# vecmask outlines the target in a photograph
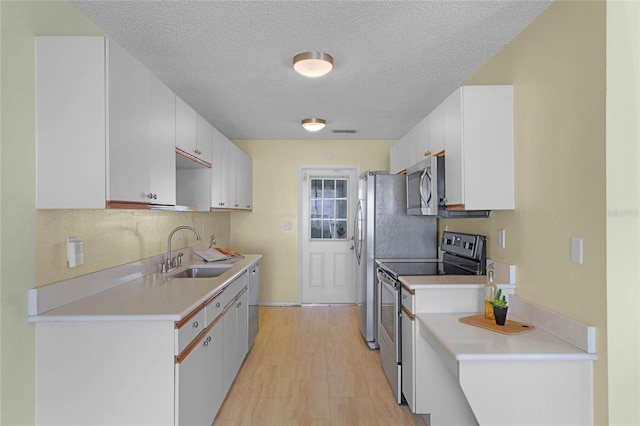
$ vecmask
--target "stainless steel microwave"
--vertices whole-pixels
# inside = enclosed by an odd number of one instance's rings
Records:
[[[444,166],[444,157],[430,156],[407,169],[406,176],[407,183],[406,187],[407,211],[407,215],[426,215],[437,216],[438,212],[440,199],[438,192],[438,165]]]

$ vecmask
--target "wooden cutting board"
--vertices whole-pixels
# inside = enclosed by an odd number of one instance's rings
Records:
[[[459,318],[459,321],[471,325],[479,327],[503,334],[510,335],[519,334],[531,331],[535,329],[535,326],[523,323],[507,319],[504,326],[497,325],[493,319],[488,319],[484,318],[484,313],[471,316]]]

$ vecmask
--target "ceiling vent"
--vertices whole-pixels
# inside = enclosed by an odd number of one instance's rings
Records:
[[[355,134],[359,131],[357,130],[356,130],[344,129],[345,130],[338,129],[334,129],[333,128],[332,133],[339,134]]]

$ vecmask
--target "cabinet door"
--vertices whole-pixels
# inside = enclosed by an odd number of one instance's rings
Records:
[[[225,395],[229,390],[237,372],[236,368],[238,355],[238,340],[237,327],[238,319],[234,301],[232,306],[226,311],[222,320],[223,328],[223,388]]]
[[[239,370],[248,352],[249,333],[248,326],[249,328],[248,319],[248,310],[249,306],[248,301],[248,292],[246,289],[236,302],[237,325],[238,343],[238,348],[236,370],[237,372]]]
[[[401,320],[402,334],[402,392],[412,412],[416,413],[415,396],[415,354],[414,350],[415,328],[415,321],[403,311]]]
[[[212,423],[216,415],[224,400],[226,394],[223,387],[223,345],[224,347],[223,324],[221,320],[213,327],[208,335],[211,336],[211,340],[206,348],[205,355],[205,361],[207,370],[206,374],[208,382],[205,406],[208,410],[205,420],[202,424],[208,425]]]
[[[176,128],[176,147],[188,154],[197,157],[197,113],[187,104],[180,98],[177,95],[175,99],[176,105],[176,114],[175,118]]]
[[[197,114],[196,119],[196,137],[198,157],[207,163],[212,164],[212,138],[213,126],[207,122],[204,118]]]
[[[229,149],[230,147],[229,156],[229,201],[227,207],[238,209],[240,205],[238,198],[238,184],[240,171],[241,159],[241,150],[234,144],[230,142]]]
[[[149,136],[145,158],[148,159],[148,163],[151,192],[158,196],[152,200],[152,203],[172,205],[176,205],[176,169],[175,146],[175,94],[155,76],[151,75],[150,86],[150,108],[148,134]]]
[[[231,142],[221,133],[217,129],[213,128],[213,143],[211,182],[211,207],[216,208],[226,208],[228,203],[229,183],[229,154]]]
[[[154,200],[151,190],[148,159],[151,154],[147,145],[149,126],[151,73],[125,50],[116,43],[109,40],[109,138],[108,142],[109,186],[108,199],[116,201],[153,202]]]
[[[400,162],[399,153],[399,146],[400,142],[398,141],[391,147],[390,154],[390,172],[392,173],[396,173],[402,170],[400,166],[401,160]]]
[[[409,142],[405,139],[400,139],[398,143],[398,148],[397,152],[398,156],[398,167],[400,167],[399,171],[405,170],[409,166],[408,161],[408,148]]]
[[[240,209],[250,210],[252,207],[252,158],[242,151],[240,153],[240,162],[238,188],[238,200]]]
[[[207,406],[207,401],[208,387],[212,379],[207,364],[207,350],[210,343],[209,336],[205,336],[193,350],[188,354],[186,358],[176,365],[177,407],[177,411],[178,425],[195,425],[210,424],[213,419],[208,417],[210,409]]]
[[[36,48],[36,208],[66,208],[101,209],[105,207],[106,170],[105,145],[106,124],[105,59],[105,39],[101,37],[36,37]]]
[[[415,126],[416,132],[415,131],[416,144],[416,153],[415,157],[417,162],[422,160],[431,153],[431,154],[435,154],[437,152],[430,150],[429,129],[429,120],[428,115]]]
[[[469,210],[480,209],[498,210],[514,208],[514,159],[513,136],[513,86],[463,86],[462,122],[463,146],[462,151],[464,170],[464,188],[463,192],[465,208]]]
[[[445,185],[446,197],[445,204],[449,206],[458,205],[464,205],[464,175],[465,165],[463,159],[462,130],[462,88],[459,88],[445,100],[441,106],[444,113],[445,157]]]
[[[445,120],[446,112],[443,104],[441,104],[429,114],[427,118],[428,124],[429,151],[434,155],[445,149]]]

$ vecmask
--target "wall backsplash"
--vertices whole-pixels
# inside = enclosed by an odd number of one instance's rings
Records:
[[[180,225],[187,225],[195,227],[201,235],[202,239],[199,243],[191,232],[182,232],[182,240],[178,240],[177,234],[172,237],[172,248],[177,249],[201,243],[204,248],[208,247],[210,235],[215,233],[218,247],[228,247],[230,240],[230,212],[182,212],[147,210],[108,210],[37,210],[36,215],[36,286],[41,286],[146,258],[166,252],[168,236],[171,230]],[[75,236],[84,242],[84,264],[74,268],[68,268],[66,258],[66,237]]]

